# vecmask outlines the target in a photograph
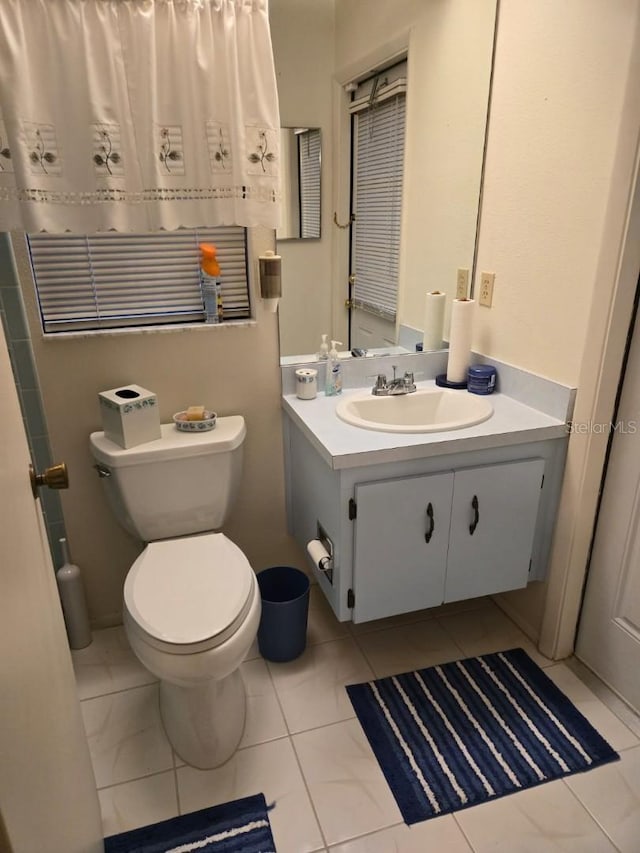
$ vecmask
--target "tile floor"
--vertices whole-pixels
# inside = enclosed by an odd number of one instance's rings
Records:
[[[553,664],[542,657],[513,623],[490,600],[476,600],[358,626],[338,623],[317,587],[312,587],[308,647],[302,658],[288,664],[266,663],[254,647],[242,667],[248,694],[247,726],[239,751],[223,766],[210,772],[193,769],[176,757],[165,737],[159,717],[157,681],[134,659],[121,627],[96,632],[92,646],[73,653],[79,693],[107,835],[261,791],[276,805],[270,816],[278,853],[326,851],[333,853],[402,853],[492,851],[555,851],[640,853],[640,721],[576,660]],[[520,645],[524,647],[621,755],[622,761],[407,828],[343,690],[345,684]]]

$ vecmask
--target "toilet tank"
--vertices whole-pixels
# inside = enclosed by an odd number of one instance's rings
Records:
[[[129,449],[124,449],[105,437],[104,432],[93,432],[90,437],[91,451],[110,505],[120,523],[138,539],[148,542],[201,532],[218,530],[224,522],[237,494],[241,478],[243,447],[246,429],[243,416],[218,417],[214,430],[202,432],[179,432],[173,423],[161,425],[161,438]]]

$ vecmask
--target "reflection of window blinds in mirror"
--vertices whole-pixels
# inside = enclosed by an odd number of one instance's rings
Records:
[[[299,162],[300,173],[299,177],[300,195],[300,217],[301,221],[300,232],[300,238],[320,238],[320,172],[321,166],[320,129],[314,128],[298,134]]]
[[[354,116],[353,134],[354,138],[353,209],[355,220],[353,227],[352,268],[355,280],[352,296],[356,307],[364,308],[392,321],[396,319],[397,301],[406,109],[406,63],[402,63],[358,85],[350,109]]]

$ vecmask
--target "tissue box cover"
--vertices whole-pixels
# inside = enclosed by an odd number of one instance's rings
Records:
[[[141,444],[159,439],[161,434],[159,410],[155,393],[135,384],[98,393],[99,398],[103,429],[106,437],[125,449]]]

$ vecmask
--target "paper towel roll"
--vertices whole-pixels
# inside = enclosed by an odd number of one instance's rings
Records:
[[[457,299],[452,302],[451,323],[449,341],[449,354],[446,378],[450,382],[466,382],[468,368],[470,361],[472,334],[472,328],[475,305],[474,299]]]
[[[443,340],[443,327],[446,296],[443,292],[438,291],[426,292],[425,299],[425,306],[423,332],[423,351],[437,350],[442,348]]]
[[[307,543],[307,551],[314,565],[321,571],[326,571],[332,568],[332,561],[330,555],[322,543],[318,539],[313,539]]]
[[[300,399],[308,400],[313,399],[317,396],[317,370],[301,368],[295,371],[296,381],[296,396]]]

